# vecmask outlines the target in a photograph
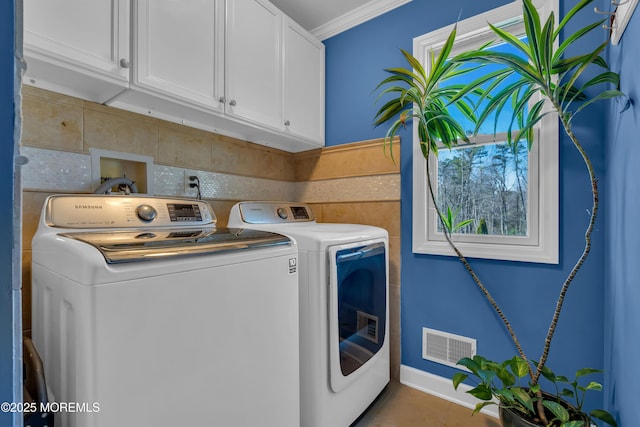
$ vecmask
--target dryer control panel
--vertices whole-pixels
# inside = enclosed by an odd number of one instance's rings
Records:
[[[158,227],[192,226],[215,225],[216,217],[210,205],[202,200],[192,199],[180,199],[138,196],[102,195],[56,195],[48,198],[45,207],[45,222],[50,227],[73,228],[124,228],[133,227],[138,228],[147,226]]]
[[[315,216],[310,206],[304,203],[288,202],[242,202],[232,208],[239,210],[240,217],[245,224],[274,224],[304,222],[311,222],[315,221]]]

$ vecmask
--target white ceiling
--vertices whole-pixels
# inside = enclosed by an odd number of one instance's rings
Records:
[[[304,28],[309,31],[321,40],[328,38],[408,2],[412,0],[271,0],[272,3]]]

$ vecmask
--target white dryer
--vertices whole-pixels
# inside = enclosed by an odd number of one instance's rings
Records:
[[[229,219],[229,227],[272,231],[286,235],[297,242],[299,254],[298,260],[300,288],[300,317],[301,427],[347,427],[361,415],[388,383],[390,375],[388,331],[388,233],[384,229],[367,225],[316,223],[312,208],[306,204],[287,202],[242,202],[233,206]]]
[[[215,228],[215,216],[208,203],[198,200],[130,196],[62,195],[47,198],[32,246],[33,339],[45,365],[45,375],[56,402],[56,427],[106,427],[245,426],[297,427],[299,423],[298,290],[296,242],[275,233]]]

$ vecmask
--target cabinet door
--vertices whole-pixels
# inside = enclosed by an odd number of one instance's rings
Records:
[[[324,45],[288,18],[285,24],[284,61],[285,65],[284,80],[284,119],[285,131],[293,135],[300,136],[324,146],[325,88],[325,52]]]
[[[187,104],[222,111],[223,105],[219,100],[223,95],[223,43],[224,5],[223,0],[203,0],[183,2],[171,0],[139,0],[134,3],[134,37],[133,44],[134,54],[132,87],[149,91],[153,94],[163,96]]]
[[[53,85],[70,86],[75,82],[78,86],[91,85],[90,78],[97,78],[95,93],[90,93],[88,97],[103,98],[101,83],[106,81],[125,87],[128,81],[129,43],[129,0],[29,0],[24,2],[24,48],[28,66],[27,75],[34,79],[44,79]]]
[[[227,0],[227,8],[226,71],[225,75],[226,89],[226,112],[230,115],[244,119],[260,125],[280,130],[283,128],[282,107],[282,13],[266,0]]]

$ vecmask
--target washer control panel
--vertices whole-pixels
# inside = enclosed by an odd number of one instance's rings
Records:
[[[171,227],[189,225],[210,225],[216,223],[216,217],[210,205],[202,200],[190,199],[177,199],[143,196],[95,195],[57,195],[48,197],[45,207],[45,223],[51,227],[74,228],[120,228],[152,226],[157,227]]]
[[[310,206],[304,203],[288,202],[242,202],[237,205],[243,222],[247,224],[274,224],[285,223],[308,222],[315,221],[315,216]]]

